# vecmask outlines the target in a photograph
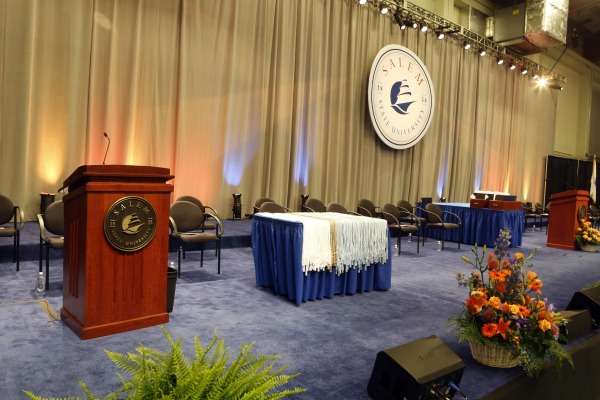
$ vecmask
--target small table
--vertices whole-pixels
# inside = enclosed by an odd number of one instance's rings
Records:
[[[281,214],[259,213],[254,215],[252,226],[252,246],[255,264],[256,284],[260,286],[272,286],[276,293],[285,295],[298,305],[305,301],[332,297],[336,294],[351,294],[374,290],[389,290],[391,286],[391,243],[386,220],[335,213],[295,213]],[[315,225],[329,228],[333,238],[332,247],[337,260],[328,261],[329,252],[323,257],[311,250],[318,260],[306,259],[306,241],[315,240]],[[341,236],[351,234],[352,230],[347,227],[353,224],[372,229],[380,240],[377,246],[372,238],[365,238],[362,244],[355,241],[355,247],[369,248],[365,241],[370,241],[370,254],[360,251],[350,255],[346,250],[350,247],[337,242]],[[355,237],[346,237],[341,240],[354,240],[364,236],[357,229],[354,233]],[[325,244],[323,240],[316,240],[321,245]],[[327,252],[326,245],[322,251]],[[328,234],[322,231],[318,234]],[[311,236],[305,239],[305,234]]]
[[[493,248],[498,237],[500,230],[504,228],[509,228],[512,236],[510,247],[520,247],[522,243],[522,237],[524,222],[523,210],[500,210],[485,208],[471,208],[468,203],[434,203],[444,211],[448,211],[456,214],[462,219],[462,239],[461,243],[481,246],[485,245]],[[439,239],[444,234],[444,240],[458,242],[459,238],[459,233],[457,229],[444,231],[438,230],[429,230],[429,237]],[[448,217],[447,222],[454,222],[455,218]]]

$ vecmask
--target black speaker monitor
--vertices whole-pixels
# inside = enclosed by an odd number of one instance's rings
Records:
[[[567,310],[581,310],[586,309],[590,311],[592,322],[594,329],[598,328],[600,324],[600,287],[593,287],[595,288],[586,289],[579,292],[575,292],[566,309]]]
[[[463,361],[441,340],[435,336],[430,336],[416,341],[379,352],[367,387],[370,397],[377,400],[408,400],[446,398],[452,398],[457,391],[449,385],[452,381],[455,386],[460,383],[465,365]]]

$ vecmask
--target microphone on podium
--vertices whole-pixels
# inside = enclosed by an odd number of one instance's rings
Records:
[[[105,163],[106,158],[110,145],[110,139],[107,133],[105,131],[102,135],[108,139],[108,143],[105,154],[103,162],[103,166]]]

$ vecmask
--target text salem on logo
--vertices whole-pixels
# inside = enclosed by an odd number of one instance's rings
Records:
[[[370,74],[368,88],[368,104],[372,123],[380,139],[389,146],[396,149],[404,149],[415,145],[425,134],[431,122],[434,108],[434,92],[432,82],[427,69],[420,59],[407,48],[397,45],[388,45],[381,49],[374,60]]]

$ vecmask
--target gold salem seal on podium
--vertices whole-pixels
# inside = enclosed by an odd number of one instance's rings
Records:
[[[105,237],[112,246],[117,249],[122,251],[129,252],[140,250],[150,243],[156,231],[156,214],[151,204],[141,197],[129,196],[117,200],[109,209],[105,217],[104,226]]]

